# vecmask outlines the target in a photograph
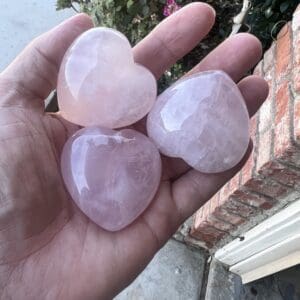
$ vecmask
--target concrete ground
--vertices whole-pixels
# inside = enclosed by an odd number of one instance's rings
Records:
[[[174,240],[170,240],[160,251],[144,271],[131,285],[115,298],[115,300],[171,300],[198,300],[200,296],[206,262],[206,255],[204,251],[196,250],[189,248],[185,245]]]
[[[56,0],[0,0],[0,18],[1,22],[0,31],[0,73],[16,56],[33,38],[55,26],[75,13],[72,9],[68,9],[61,11],[56,11]]]

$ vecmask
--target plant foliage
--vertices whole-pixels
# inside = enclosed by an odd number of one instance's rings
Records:
[[[73,1],[69,0],[57,0],[57,9],[61,9],[73,7],[92,16],[96,25],[115,28],[126,35],[133,45],[140,41],[145,36],[161,21],[166,17],[163,14],[167,0],[77,0]],[[190,53],[179,62],[169,71],[165,73],[160,82],[160,89],[164,88],[196,64],[206,54],[230,34],[232,26],[232,18],[240,11],[243,0],[206,0],[206,2],[212,5],[217,11],[217,17],[216,24],[209,36],[203,41]],[[254,34],[262,41],[264,49],[268,48],[274,38],[285,23],[292,18],[292,14],[300,0],[251,0],[251,7],[242,27],[242,31],[248,31]],[[177,4],[182,6],[194,1],[177,0]]]
[[[162,13],[165,1],[163,0],[157,1],[137,0],[139,1],[131,0],[89,0],[83,1],[57,0],[57,9],[62,9],[67,7],[71,7],[71,4],[78,3],[80,11],[84,12],[92,16],[96,25],[106,26],[108,27],[115,28],[125,34],[132,43],[135,44],[140,40],[158,24],[164,17]]]
[[[245,21],[245,22],[249,27],[250,32],[257,36],[262,42],[265,49],[269,47],[273,39],[275,39],[279,31],[284,25],[288,21],[292,19],[292,15],[296,7],[298,3],[299,5],[299,0],[287,0],[283,1],[277,0],[268,0],[264,1],[258,0],[252,0],[252,5],[249,13]]]

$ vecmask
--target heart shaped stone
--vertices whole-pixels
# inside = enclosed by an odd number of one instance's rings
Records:
[[[148,134],[153,140],[161,152],[166,155],[172,157],[179,157],[186,161],[189,165],[202,172],[207,173],[216,173],[225,171],[235,166],[243,157],[247,149],[249,142],[249,115],[243,98],[237,86],[228,75],[221,71],[208,71],[184,78],[169,88],[159,96],[147,119],[147,128]]]
[[[118,128],[130,125],[136,122],[145,116],[151,108],[157,96],[157,87],[155,78],[150,71],[141,65],[135,64],[131,47],[126,37],[117,31],[112,29],[104,28],[94,28],[87,31],[77,38],[67,51],[63,59],[59,73],[57,89],[59,108],[63,117],[73,123],[83,126],[103,126],[109,128]]]
[[[130,129],[125,129],[119,132],[99,127],[88,127],[80,130],[67,141],[63,149],[61,160],[62,175],[66,186],[71,196],[77,205],[90,219],[103,228],[110,231],[117,231],[132,223],[148,206],[155,195],[161,179],[161,161],[159,152],[153,143],[145,135]]]

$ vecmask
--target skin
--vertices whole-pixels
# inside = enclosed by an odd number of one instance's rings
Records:
[[[163,179],[153,202],[133,224],[121,231],[113,233],[103,230],[85,217],[74,204],[65,190],[59,169],[60,154],[66,139],[79,128],[65,121],[57,114],[45,114],[44,109],[44,100],[55,87],[60,63],[65,52],[74,39],[80,34],[93,26],[89,16],[79,14],[34,40],[0,76],[0,288],[2,299],[111,299],[131,282],[145,267],[176,230],[182,222],[197,210],[241,168],[251,151],[251,145],[243,161],[232,170],[219,174],[203,174],[191,169],[180,160],[163,158]],[[135,60],[150,69],[157,78],[169,67],[198,44],[214,24],[215,13],[211,7],[202,3],[192,3],[165,20],[134,48]],[[241,80],[244,74],[258,62],[261,56],[261,45],[256,38],[248,34],[239,34],[225,41],[198,64],[190,73],[212,69],[222,69],[236,81],[246,101],[250,116],[254,114],[268,95],[268,87],[264,80],[254,75]],[[134,127],[144,132],[144,123],[140,122]]]

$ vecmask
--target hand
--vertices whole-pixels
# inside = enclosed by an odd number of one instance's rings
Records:
[[[163,158],[163,178],[158,193],[149,208],[133,224],[119,232],[111,233],[101,229],[80,212],[66,191],[60,173],[60,156],[65,140],[79,128],[63,120],[56,114],[45,114],[44,109],[44,100],[56,85],[58,70],[63,56],[69,46],[78,35],[93,26],[89,17],[82,14],[74,17],[33,41],[0,76],[0,179],[0,286],[3,299],[111,299],[131,282],[144,268],[160,248],[171,236],[183,221],[191,215],[200,207],[227,181],[241,168],[243,161],[236,168],[221,174],[203,174],[191,169],[180,160]],[[150,69],[157,78],[168,68],[189,51],[208,33],[214,22],[214,12],[207,4],[195,3],[185,7],[164,21],[150,34],[134,48],[135,60]],[[248,34],[239,34],[227,40],[200,62],[191,72],[196,72],[211,69],[221,69],[228,73],[238,84],[241,91],[245,98],[250,116],[254,114],[266,97],[268,92],[267,85],[263,79],[254,76],[250,76],[240,81],[241,77],[258,62],[261,56],[261,45],[256,38]],[[135,128],[142,128],[141,122]]]

